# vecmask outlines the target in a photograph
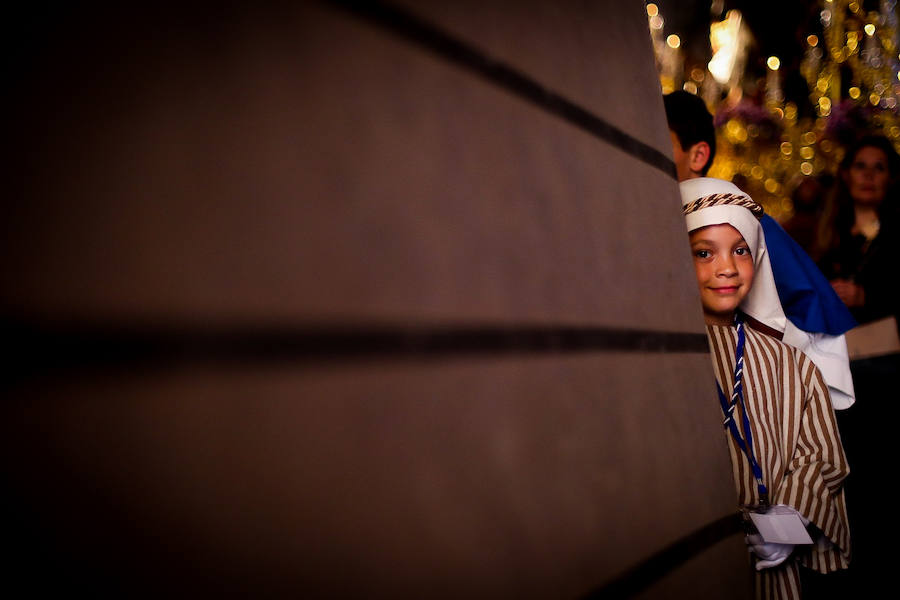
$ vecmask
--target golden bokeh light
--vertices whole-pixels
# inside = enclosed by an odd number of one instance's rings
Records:
[[[731,143],[742,143],[746,141],[748,137],[747,129],[741,124],[741,122],[735,119],[731,119],[726,123],[725,130],[725,135]]]
[[[861,113],[866,127],[880,131],[900,149],[900,72],[896,72],[900,51],[900,24],[884,15],[885,6],[897,4],[888,0],[867,4],[859,0],[818,0],[815,18],[824,28],[804,31],[797,41],[805,42],[802,61],[783,62],[779,56],[762,54],[768,76],[756,80],[759,92],[752,97],[752,102],[765,112],[765,119],[752,119],[735,112],[718,130],[720,145],[719,159],[710,176],[727,178],[743,177],[748,189],[779,220],[794,214],[789,193],[798,178],[833,172],[845,153],[843,146],[834,139],[834,117]],[[665,92],[680,88],[695,95],[703,94],[713,112],[725,97],[724,89],[735,83],[729,79],[736,57],[725,53],[740,41],[737,32],[726,27],[732,18],[739,24],[740,15],[734,12],[710,30],[710,43],[715,54],[708,65],[682,64],[681,47],[688,45],[688,40],[663,29],[662,10],[657,0],[649,0],[645,5],[659,61],[660,82]],[[792,71],[799,70],[810,94],[792,103],[784,93],[781,66]],[[707,90],[713,79],[723,87]],[[680,61],[675,70],[666,61]]]
[[[784,112],[784,117],[789,120],[794,121],[797,117],[797,106],[793,102],[789,102],[785,105]]]

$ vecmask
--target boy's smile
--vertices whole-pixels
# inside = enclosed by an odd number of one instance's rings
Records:
[[[728,223],[704,227],[690,232],[691,249],[705,317],[707,324],[731,325],[734,313],[751,288],[754,274],[754,266],[749,247],[739,232]]]

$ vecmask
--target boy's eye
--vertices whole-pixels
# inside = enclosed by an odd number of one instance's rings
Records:
[[[709,250],[696,250],[694,254],[696,257],[704,259],[708,258],[712,255],[711,254]]]
[[[740,256],[749,256],[750,254],[750,249],[746,247],[740,247],[735,249],[735,253]]]

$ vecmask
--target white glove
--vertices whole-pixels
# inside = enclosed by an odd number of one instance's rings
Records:
[[[777,566],[786,560],[793,550],[794,544],[766,543],[760,535],[755,534],[745,536],[745,540],[749,547],[750,551],[756,555],[758,559],[755,566],[756,570],[760,571],[766,568]]]
[[[793,550],[794,544],[787,544],[764,542],[762,536],[755,534],[745,536],[745,541],[748,545],[751,552],[755,554],[758,558],[755,566],[758,571],[779,565],[786,560]],[[770,507],[767,511],[767,514],[776,514],[780,515],[795,514],[800,518],[804,526],[808,526],[810,522],[797,511],[789,506],[781,504]]]

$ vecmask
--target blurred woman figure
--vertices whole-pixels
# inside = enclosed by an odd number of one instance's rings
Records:
[[[837,192],[826,214],[820,239],[824,249],[820,267],[837,294],[848,307],[858,322],[863,323],[897,313],[898,303],[898,274],[896,258],[900,249],[898,225],[898,202],[892,191],[900,176],[900,159],[889,140],[879,136],[867,136],[860,139],[846,154],[840,166]]]

